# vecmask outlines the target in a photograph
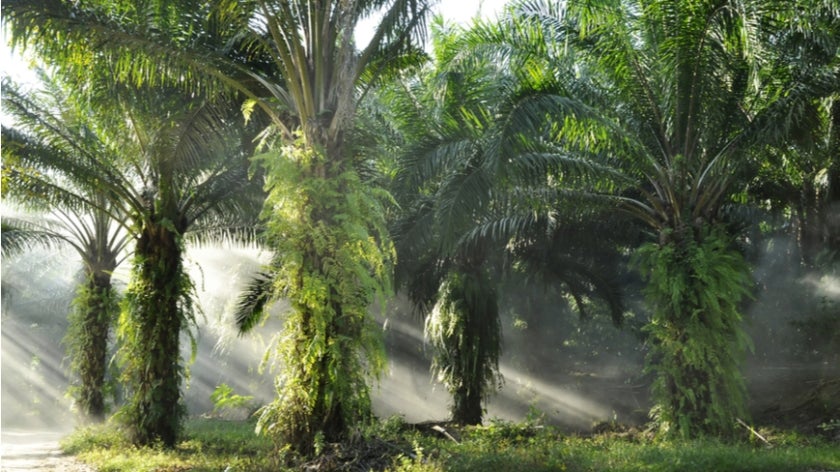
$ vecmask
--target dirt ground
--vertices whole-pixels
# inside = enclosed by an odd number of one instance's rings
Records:
[[[0,471],[5,472],[48,472],[94,472],[94,469],[62,453],[59,446],[59,441],[66,433],[46,431],[26,431],[16,430],[8,431],[4,429],[0,437]]]

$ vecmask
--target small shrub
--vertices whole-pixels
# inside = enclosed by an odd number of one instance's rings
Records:
[[[235,394],[231,387],[223,383],[215,388],[214,392],[209,396],[214,405],[213,412],[213,416],[219,416],[226,419],[238,419],[245,420],[255,409],[253,396],[246,396]]]

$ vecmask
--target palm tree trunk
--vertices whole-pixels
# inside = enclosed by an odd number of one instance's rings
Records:
[[[182,265],[182,249],[177,233],[162,225],[148,224],[143,232],[136,248],[134,280],[127,296],[129,320],[128,354],[127,365],[128,387],[132,393],[127,409],[131,438],[134,443],[142,445],[154,444],[157,440],[167,447],[173,447],[177,440],[184,411],[180,401],[180,389],[182,374],[180,360],[179,337],[185,319],[182,304],[186,297],[187,282]]]
[[[311,455],[314,451],[317,436],[322,435],[325,442],[337,442],[343,439],[346,431],[345,413],[340,396],[331,394],[336,391],[335,384],[341,383],[339,379],[332,378],[337,375],[346,380],[359,373],[334,368],[342,362],[329,350],[324,350],[317,353],[311,364],[311,369],[292,369],[295,374],[293,382],[308,386],[309,415],[289,415],[298,421],[288,421],[285,441],[299,453],[305,456]],[[326,346],[331,345],[336,339],[349,334],[342,332],[335,320],[341,316],[339,304],[333,303],[332,316],[319,313],[301,306],[299,309],[301,313],[300,322],[292,328],[299,331],[301,336],[295,336],[296,342],[294,346],[295,358],[303,360],[313,355],[308,350],[312,340],[322,338]],[[290,396],[286,411],[292,413],[306,403],[304,399]],[[297,291],[306,290],[302,285]],[[278,395],[285,395],[285,392],[278,391]],[[347,356],[354,355],[347,351]]]
[[[277,398],[263,409],[258,424],[258,430],[269,432],[281,447],[290,446],[295,453],[308,457],[326,442],[336,442],[347,438],[350,428],[368,421],[371,417],[368,377],[381,373],[383,361],[381,330],[375,328],[368,310],[374,298],[390,289],[387,280],[390,263],[384,215],[369,190],[349,163],[334,156],[328,158],[312,146],[303,145],[287,149],[281,159],[294,159],[294,170],[284,167],[286,182],[275,176],[267,205],[275,210],[268,225],[280,248],[277,252],[275,288],[290,302],[292,308],[285,322],[283,341],[278,345],[277,358],[283,370],[277,381]],[[269,175],[276,175],[269,164]]]
[[[451,416],[453,422],[465,425],[481,424],[483,415],[482,402],[499,379],[498,360],[501,350],[501,340],[496,289],[492,281],[479,264],[469,264],[450,274],[436,313],[427,320],[426,333],[431,339],[436,351],[433,370],[438,371],[452,396]]]
[[[110,271],[98,271],[88,274],[86,284],[76,299],[79,318],[72,321],[79,325],[71,328],[67,340],[73,365],[80,378],[80,385],[77,390],[76,397],[81,415],[87,420],[101,423],[105,418],[105,410],[104,389],[107,367],[108,340],[111,324],[117,309],[115,295],[112,289]]]
[[[473,366],[473,370],[476,371],[476,375],[465,375],[463,383],[456,388],[453,393],[453,405],[451,411],[452,421],[458,424],[465,425],[480,425],[482,422],[483,414],[482,403],[486,380],[477,370],[481,366]]]
[[[637,256],[647,281],[645,294],[654,309],[651,322],[646,329],[651,343],[647,368],[656,375],[652,391],[655,406],[652,413],[663,434],[674,437],[691,438],[706,435],[730,435],[734,433],[734,418],[745,418],[745,388],[739,365],[748,342],[742,328],[739,306],[750,285],[749,271],[741,255],[731,247],[731,239],[724,230],[709,228],[684,232],[684,237],[671,239],[663,244],[648,243]]]

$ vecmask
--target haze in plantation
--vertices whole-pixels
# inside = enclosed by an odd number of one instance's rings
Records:
[[[357,441],[360,431],[378,422],[378,410],[446,416],[456,425],[485,425],[495,410],[515,419],[544,417],[578,431],[603,421],[647,426],[656,440],[738,439],[750,421],[774,421],[761,378],[747,374],[781,365],[812,365],[810,390],[794,389],[812,429],[835,422],[840,328],[836,293],[840,226],[840,5],[836,0],[525,1],[481,4],[482,16],[449,21],[452,3],[420,0],[294,1],[80,2],[15,0],[2,3],[3,21],[13,48],[41,61],[52,94],[3,82],[3,200],[41,212],[91,217],[101,231],[84,231],[108,261],[87,263],[68,332],[86,334],[99,318],[97,340],[67,344],[81,386],[70,393],[93,422],[112,414],[132,444],[178,446],[186,416],[198,414],[186,388],[207,356],[200,348],[207,325],[221,327],[218,354],[231,336],[256,336],[267,350],[261,368],[251,364],[255,382],[239,384],[261,394],[246,409],[286,463],[323,456],[326,446]],[[191,255],[206,246],[252,248],[260,261],[235,274],[231,293],[217,294],[208,324],[204,273],[189,270]],[[3,214],[3,257],[24,257],[35,248],[50,251],[69,237]],[[233,395],[220,371],[216,399]],[[122,269],[123,280],[114,291],[106,282]],[[19,299],[30,300],[30,291],[16,284]],[[418,394],[438,382],[436,392]]]

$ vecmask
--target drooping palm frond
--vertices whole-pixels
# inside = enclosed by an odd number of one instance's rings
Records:
[[[437,44],[451,49],[435,52],[446,61],[441,71],[429,75],[426,92],[414,83],[404,84],[402,100],[397,93],[398,113],[414,121],[427,123],[426,134],[418,134],[416,128],[407,130],[412,141],[405,150],[395,181],[395,192],[409,210],[404,214],[415,222],[399,224],[394,234],[402,257],[417,261],[417,243],[431,243],[437,252],[419,267],[440,267],[440,262],[468,256],[472,249],[486,250],[488,241],[495,241],[501,251],[507,242],[526,232],[551,210],[562,194],[590,204],[598,199],[598,193],[628,185],[633,182],[609,164],[598,148],[575,154],[554,142],[565,113],[577,120],[598,120],[598,110],[564,93],[569,84],[577,86],[577,81],[560,82],[531,61],[531,57],[514,54],[518,45],[509,31],[500,32],[490,25],[478,25],[475,30],[458,36],[443,30],[444,39]],[[530,26],[518,34],[539,32]],[[611,205],[608,198],[601,197],[600,205]],[[415,207],[411,201],[424,203]]]
[[[626,263],[621,256],[621,249],[637,241],[636,228],[625,220],[609,216],[609,207],[582,213],[567,209],[558,211],[553,220],[543,219],[528,227],[512,244],[518,273],[523,275],[526,283],[537,283],[556,287],[573,298],[581,319],[589,316],[589,305],[593,302],[599,300],[605,303],[613,323],[621,325],[624,315],[624,298],[621,285],[621,276]]]
[[[435,239],[436,238],[432,198],[417,201],[411,208],[403,208],[403,217],[394,222],[391,230],[393,239],[397,248],[399,258],[395,270],[395,286],[404,288],[413,304],[423,313],[427,313],[434,305],[437,298],[439,288],[451,263],[447,255],[439,253]]]
[[[218,228],[222,222],[227,222],[231,228],[240,227],[248,227],[255,228],[258,224],[258,216],[261,210],[265,197],[259,180],[251,179],[246,168],[247,161],[244,156],[233,154],[229,158],[238,162],[226,163],[194,183],[182,206],[181,210],[189,221],[200,222],[207,220],[213,220]]]
[[[103,213],[131,231],[134,219],[148,217],[150,199],[161,186],[171,193],[177,214],[169,217],[185,231],[200,226],[202,241],[214,237],[253,240],[254,230],[264,197],[259,180],[249,179],[248,164],[240,146],[247,133],[241,132],[243,122],[229,102],[213,103],[179,96],[177,90],[162,90],[157,93],[137,93],[126,86],[112,87],[95,93],[109,93],[108,106],[85,110],[76,97],[66,95],[59,81],[45,76],[46,89],[40,95],[20,93],[14,86],[4,98],[4,108],[13,113],[19,128],[3,128],[4,182],[8,195],[32,207],[50,211],[57,208],[83,217],[84,213]]]
[[[115,195],[130,197],[134,194],[118,184],[124,176],[122,168],[113,164],[115,158],[93,130],[87,115],[77,113],[72,101],[62,101],[63,91],[60,83],[42,73],[42,88],[36,91],[24,93],[15,85],[7,82],[8,90],[4,89],[3,107],[13,118],[15,128],[3,128],[3,154],[4,198],[23,209],[40,212],[38,219],[29,218],[29,228],[62,240],[78,253],[88,273],[98,276],[112,272],[128,254],[127,248],[132,241],[122,200]]]
[[[121,85],[108,91],[119,91],[117,103],[100,113],[101,126],[112,125],[121,118],[130,124],[119,138],[136,144],[135,151],[122,157],[137,177],[122,184],[140,197],[130,203],[131,214],[142,218],[150,203],[148,197],[165,189],[173,220],[182,232],[188,232],[197,227],[214,230],[204,232],[201,238],[205,239],[213,233],[247,234],[238,229],[255,224],[264,196],[259,179],[251,179],[247,157],[242,151],[251,145],[244,143],[250,133],[238,111],[224,96],[201,99],[182,95],[177,89],[168,88],[159,90],[137,89]]]
[[[29,219],[4,216],[0,224],[3,226],[0,229],[0,239],[2,242],[2,253],[3,257],[9,257],[31,249],[37,247],[56,248],[66,243],[65,238],[56,232],[44,229],[33,223]]]
[[[240,334],[244,334],[249,332],[256,327],[265,319],[268,314],[266,310],[271,301],[275,300],[277,296],[275,292],[273,273],[267,272],[260,272],[251,279],[240,295],[234,310],[233,317]]]
[[[118,150],[108,143],[108,137],[98,134],[93,117],[79,109],[56,81],[51,82],[44,76],[44,90],[37,92],[23,93],[13,84],[4,89],[3,108],[15,121],[15,128],[3,127],[4,174],[8,176],[11,188],[18,193],[20,202],[44,209],[56,205],[82,212],[97,209],[97,202],[94,196],[77,190],[91,187],[91,182],[96,182],[97,195],[107,195],[115,212],[115,221],[121,221],[120,213],[128,206],[137,206],[139,198],[132,188],[133,177],[118,154],[131,152],[127,142]],[[99,207],[100,212],[110,210]]]
[[[111,83],[88,83],[77,91],[81,93],[120,83],[146,84],[152,87],[159,85],[175,85],[187,94],[207,95],[217,92],[225,82],[223,74],[214,75],[213,70],[218,64],[210,64],[210,53],[217,47],[220,58],[227,54],[232,56],[231,65],[251,60],[247,52],[237,48],[236,34],[206,2],[181,2],[177,5],[165,2],[147,2],[143,4],[116,4],[112,2],[69,2],[61,0],[47,0],[31,2],[13,0],[2,5],[4,23],[9,28],[12,47],[31,50],[41,57],[48,57],[69,76],[82,80],[90,78],[91,74],[111,74]],[[113,66],[105,71],[90,67],[93,56],[108,62]],[[208,49],[197,53],[196,47],[207,44]]]

